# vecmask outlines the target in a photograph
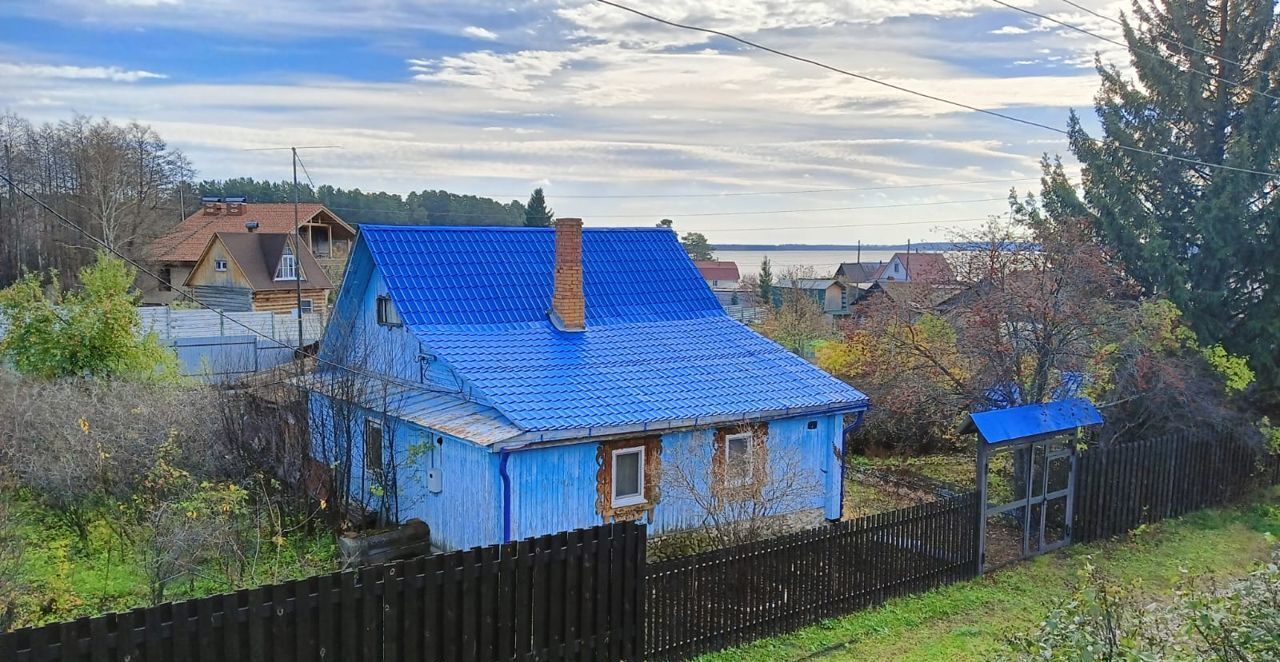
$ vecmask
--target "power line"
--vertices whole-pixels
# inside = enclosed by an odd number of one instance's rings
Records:
[[[855,206],[792,209],[752,211],[732,212],[674,213],[657,214],[657,216],[669,216],[681,218],[696,217],[758,215],[836,211],[864,210],[877,209],[932,206],[999,201],[1008,200],[1007,196],[976,199],[943,201],[933,202],[891,204],[885,205]],[[656,214],[601,214],[591,218],[653,218]]]
[[[608,0],[595,1],[675,28],[719,36],[756,49],[895,90],[955,107],[1025,125],[1042,129],[1070,137],[1071,133],[1066,129],[937,96],[847,70],[812,59],[776,49],[723,31],[675,22]],[[1131,146],[1117,144],[1116,147],[1123,150],[1217,169],[1265,176],[1269,178],[1280,178],[1280,173],[1255,170],[1220,164],[1215,164],[1176,155],[1162,153]],[[1085,136],[1084,139],[1101,144],[1099,139]]]
[[[637,194],[567,195],[548,193],[548,197],[560,199],[629,199],[704,198],[806,194],[833,192],[853,192],[914,189],[1001,183],[1010,183],[1030,181],[1038,181],[1040,177],[1032,177],[952,182],[940,182],[924,184],[876,186],[872,187],[843,187],[762,191],[680,194]],[[516,198],[521,196],[483,194],[482,197],[497,198],[509,197]]]
[[[1182,48],[1206,57],[1210,57],[1229,64],[1232,64],[1243,69],[1244,65],[1234,60],[1215,54],[1203,51],[1188,45],[1156,33],[1153,36],[1168,44]],[[1121,20],[1094,10],[1077,3],[1072,0],[1060,0],[1064,3],[1098,18],[1111,22],[1122,27],[1126,27],[1126,23]]]
[[[860,224],[855,223],[851,224],[820,225],[804,226],[784,226],[768,228],[732,228],[708,230],[708,232],[734,232],[757,231],[785,231],[803,229],[861,228],[868,228],[892,226],[963,223],[983,221],[989,221],[990,217],[975,218],[907,221]]]
[[[203,303],[190,294],[178,288],[174,288],[171,282],[161,277],[65,217],[43,201],[19,186],[7,174],[0,174],[0,178],[20,194],[34,202],[57,220],[119,258],[139,271],[199,306],[216,314],[221,318],[244,329],[253,335],[263,338],[283,348],[288,348],[288,345],[226,314]],[[317,362],[393,386],[404,385],[392,379],[329,360],[307,352],[300,346],[296,350],[301,357],[313,359]]]
[[[928,202],[899,203],[883,205],[869,205],[813,208],[795,208],[775,210],[763,210],[732,212],[707,212],[685,213],[668,211],[649,213],[615,214],[605,214],[593,215],[592,218],[637,219],[646,219],[668,217],[684,218],[691,217],[738,216],[749,215],[766,215],[796,213],[861,210],[933,206],[975,203],[1007,200],[1007,196],[976,199],[955,200]],[[498,215],[480,212],[440,212],[452,216],[481,217],[494,217]],[[375,213],[382,214],[413,214],[413,210],[384,210]],[[324,205],[330,210],[362,212],[368,210]],[[427,212],[428,219],[434,212]]]
[[[1280,98],[1260,90],[1254,90],[1245,85],[1218,75],[1192,67],[1183,67],[1152,51],[1133,47],[1123,42],[1096,33],[1068,22],[1064,21],[1024,8],[1016,6],[1002,0],[989,0],[996,4],[1061,26],[1080,33],[1147,56],[1163,62],[1180,71],[1199,74],[1238,88],[1248,90],[1270,99],[1280,100]]]

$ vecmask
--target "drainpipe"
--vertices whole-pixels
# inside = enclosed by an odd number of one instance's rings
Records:
[[[511,483],[507,468],[510,452],[510,448],[500,448],[499,472],[502,483],[502,539],[504,543],[511,542]]]
[[[849,425],[844,427],[842,431],[841,448],[844,449],[847,442],[847,437],[858,430],[863,422],[866,411],[866,409],[856,411],[855,420]],[[846,496],[846,483],[844,475],[844,460],[843,455],[840,459],[840,470],[841,474],[839,478],[840,492],[839,502],[842,514]]]

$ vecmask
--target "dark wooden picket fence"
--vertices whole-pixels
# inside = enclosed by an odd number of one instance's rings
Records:
[[[978,498],[971,493],[944,500],[830,525],[785,536],[648,565],[646,586],[645,659],[681,659],[801,627],[828,617],[871,606],[892,597],[924,590],[976,576]]]
[[[0,634],[0,660],[5,662],[126,660],[130,662],[274,662],[357,661],[362,662],[532,660],[641,660],[645,534],[643,526],[621,523],[484,548],[420,558],[189,601]]]
[[[1088,450],[1078,459],[1076,499],[1073,521],[1073,542],[1086,542],[1111,537],[1143,525],[1186,514],[1203,508],[1225,505],[1239,500],[1257,486],[1280,483],[1280,457],[1265,454],[1227,432],[1209,429],[1200,431]]]

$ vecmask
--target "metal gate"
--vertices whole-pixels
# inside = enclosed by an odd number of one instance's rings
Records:
[[[971,414],[960,432],[977,432],[977,478],[980,501],[979,542],[979,570],[983,571],[1071,544],[1078,442],[1085,428],[1102,424],[1101,414],[1088,400],[1074,399]]]
[[[980,526],[979,553],[986,570],[1071,544],[1071,526],[1074,502],[1076,455],[1074,439],[1057,437],[1023,444],[981,449],[978,468],[980,494],[984,496]]]

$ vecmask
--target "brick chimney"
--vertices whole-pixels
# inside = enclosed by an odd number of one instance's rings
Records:
[[[550,314],[551,319],[557,328],[567,331],[583,331],[585,327],[585,302],[583,288],[582,249],[582,220],[578,218],[556,218],[555,223],[555,251],[554,288]]]

